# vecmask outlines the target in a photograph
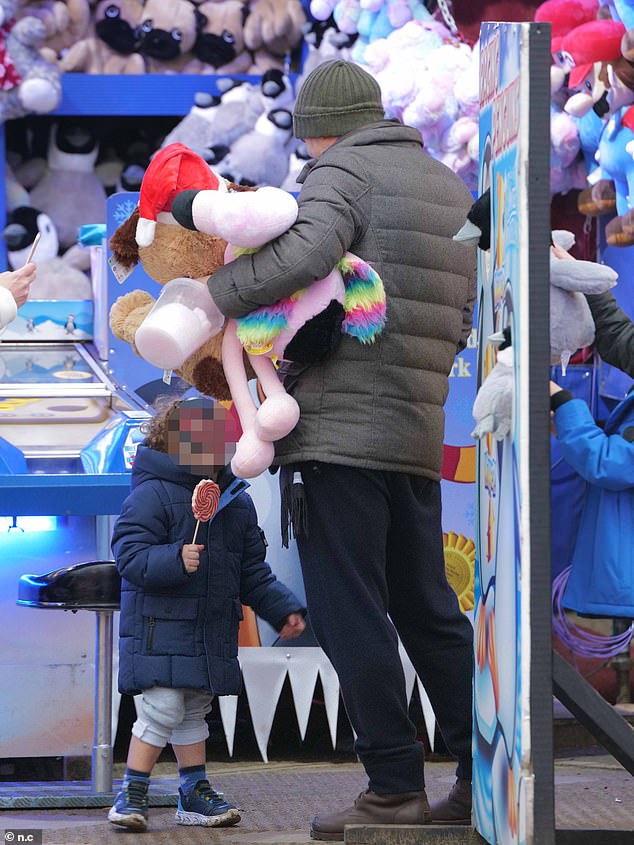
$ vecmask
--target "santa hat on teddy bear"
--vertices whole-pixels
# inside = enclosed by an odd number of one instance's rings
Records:
[[[203,159],[183,144],[177,143],[166,146],[156,154],[145,173],[140,190],[139,209],[140,214],[136,230],[136,241],[139,247],[148,247],[154,242],[157,221],[176,223],[171,211],[173,201],[177,194],[186,190],[210,190],[224,192],[228,190],[225,180],[217,176]]]
[[[612,20],[604,19],[589,22],[574,29],[563,39],[562,49],[571,55],[575,64],[570,73],[568,88],[579,87],[596,62],[613,62],[621,56],[621,40],[626,28],[623,24]]]

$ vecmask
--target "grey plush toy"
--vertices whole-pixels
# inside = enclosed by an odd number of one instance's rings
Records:
[[[67,249],[77,242],[78,227],[86,223],[104,223],[106,216],[106,193],[94,170],[99,151],[97,137],[89,124],[77,119],[71,119],[52,127],[49,142],[47,172],[31,191],[31,204],[50,216],[55,225],[62,248]]]
[[[44,24],[31,15],[15,21],[19,5],[18,0],[0,0],[0,122],[25,116],[30,113],[42,114],[54,110],[61,100],[61,84],[59,70],[39,55],[39,49],[47,36]]]
[[[190,111],[172,131],[167,135],[162,144],[162,148],[174,143],[181,143],[198,153],[205,160],[209,160],[208,151],[216,147],[229,146],[242,135],[252,129],[265,108],[260,86],[237,82],[227,79],[219,81],[218,86],[221,91],[220,97],[202,93],[196,96],[196,102]]]
[[[292,150],[292,115],[287,109],[275,109],[260,116],[253,130],[239,138],[232,146],[227,155],[218,164],[217,169],[223,177],[234,183],[243,185],[280,187],[288,174],[289,166],[289,157]]]
[[[568,252],[574,244],[574,235],[570,232],[563,230],[552,231],[552,238],[555,248],[551,248],[550,263],[550,324],[551,364],[561,364],[564,375],[571,356],[579,349],[593,345],[595,338],[595,328],[591,312],[584,294],[600,294],[616,286],[618,275],[612,268],[595,262],[570,260],[562,255],[561,250]],[[557,256],[557,247],[561,252]]]
[[[561,365],[564,373],[571,357],[577,350],[591,345],[595,338],[595,328],[591,313],[584,294],[597,294],[607,291],[615,285],[618,277],[616,272],[608,266],[588,261],[578,261],[565,256],[574,243],[574,235],[566,230],[552,231],[552,243],[550,261],[550,329],[551,365]],[[473,415],[477,425],[471,435],[477,439],[491,433],[494,439],[503,439],[511,432],[514,382],[513,371],[512,337],[508,328],[505,335],[494,335],[490,340],[494,342],[503,341],[499,348],[496,364],[479,389],[474,405]]]

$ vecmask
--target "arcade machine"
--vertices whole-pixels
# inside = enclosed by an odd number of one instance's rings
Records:
[[[0,572],[0,613],[3,619],[3,635],[0,639],[0,709],[3,725],[0,741],[0,759],[89,756],[93,731],[93,697],[95,666],[101,670],[100,696],[112,696],[104,672],[111,661],[114,613],[98,614],[96,661],[94,623],[90,613],[45,612],[40,608],[72,606],[73,572],[78,563],[111,560],[110,541],[113,515],[117,515],[130,486],[130,471],[138,442],[142,439],[138,426],[149,416],[142,401],[126,389],[122,377],[108,363],[107,282],[104,226],[91,250],[93,302],[29,301],[0,339],[0,542],[3,557]],[[99,578],[84,578],[82,600],[75,606],[93,610],[98,602]],[[52,573],[48,581],[35,577],[25,584],[22,576]]]

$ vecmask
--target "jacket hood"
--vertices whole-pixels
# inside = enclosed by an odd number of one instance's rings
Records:
[[[215,478],[222,491],[228,485],[233,478],[232,473],[226,469],[207,475],[195,475],[175,463],[168,454],[157,451],[145,445],[139,445],[133,464],[131,485],[133,489],[143,482],[152,478],[157,478],[177,484],[192,491],[201,479],[207,477]]]
[[[627,417],[631,418],[634,411],[634,390],[630,390],[626,398],[619,403],[607,420],[604,430],[606,434],[615,433]]]
[[[381,120],[353,130],[342,136],[327,150],[318,158],[307,163],[297,179],[297,183],[303,183],[310,171],[319,164],[328,164],[332,155],[336,155],[337,151],[344,147],[361,147],[371,145],[403,143],[424,148],[420,132],[415,128],[404,125],[397,120]]]

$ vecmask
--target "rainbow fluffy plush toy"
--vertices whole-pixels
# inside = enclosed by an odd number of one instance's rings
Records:
[[[261,308],[236,321],[238,338],[247,353],[251,355],[267,355],[276,360],[289,359],[303,363],[311,363],[324,357],[329,350],[329,344],[319,349],[309,347],[303,348],[299,331],[309,320],[324,312],[334,301],[342,306],[341,332],[355,338],[362,344],[372,344],[385,325],[386,307],[385,293],[380,277],[371,266],[351,253],[347,253],[338,263],[332,274],[309,288],[302,290],[271,306]]]

